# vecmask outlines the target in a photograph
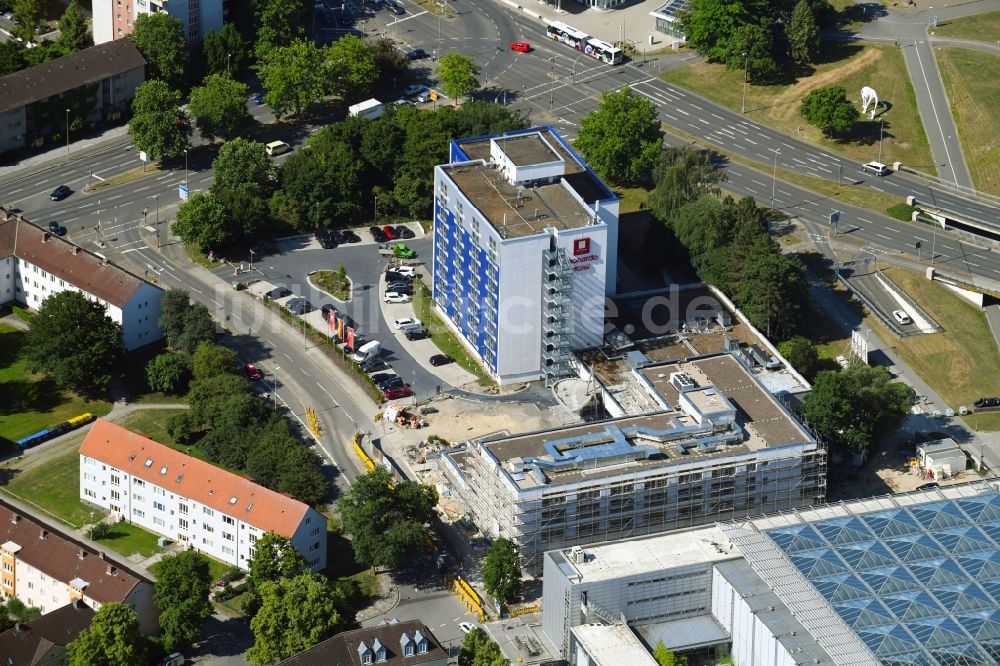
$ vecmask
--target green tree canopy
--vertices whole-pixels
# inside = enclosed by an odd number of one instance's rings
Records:
[[[754,325],[762,330],[768,339],[786,339],[795,332],[808,306],[808,292],[802,264],[796,257],[775,253],[767,253],[751,257],[742,270],[742,277],[736,295],[740,307]]]
[[[329,91],[343,98],[363,98],[379,75],[372,49],[360,36],[349,34],[340,37],[326,48],[327,67],[329,79]]]
[[[457,106],[459,98],[467,96],[479,89],[480,84],[477,78],[481,71],[480,67],[473,57],[453,51],[450,51],[441,56],[436,67],[443,91],[448,97],[452,98]]]
[[[45,3],[41,0],[14,0],[12,8],[14,26],[11,31],[12,36],[22,39],[25,43],[34,42],[35,28],[40,22]]]
[[[178,354],[164,353],[158,355],[147,363],[146,368],[147,383],[150,389],[170,394],[182,393],[186,387],[191,377],[190,364],[187,358]]]
[[[91,394],[103,392],[118,371],[123,349],[122,327],[108,316],[104,305],[95,300],[90,300],[80,292],[67,290],[50,296],[43,300],[28,332],[25,351],[32,370],[45,372],[60,386]]]
[[[230,244],[237,239],[238,235],[231,226],[230,217],[224,205],[210,192],[196,192],[178,208],[176,220],[172,226],[172,232],[187,242],[196,243],[200,249],[216,248]]]
[[[180,109],[180,93],[171,89],[165,82],[158,80],[149,80],[139,86],[132,104],[133,116],[128,123],[128,132],[137,150],[146,152],[152,160],[178,157],[188,148],[191,131],[190,123],[185,112]]]
[[[254,53],[258,61],[266,60],[271,52],[277,49],[288,46],[305,35],[304,27],[314,6],[312,0],[252,0],[256,32],[256,42],[254,46]]]
[[[141,13],[136,16],[133,30],[129,37],[146,60],[146,80],[160,80],[171,88],[178,89],[183,86],[189,62],[189,53],[184,34],[182,21],[165,12]]]
[[[259,142],[242,138],[235,138],[222,145],[212,165],[213,175],[213,188],[229,188],[248,187],[259,191],[265,196],[273,189],[277,173],[277,168],[272,160],[267,156],[264,144]]]
[[[855,106],[847,98],[845,89],[840,86],[828,86],[810,91],[802,101],[800,109],[801,115],[811,124],[835,136],[843,136],[852,132],[860,114]]]
[[[887,369],[883,367],[854,366],[840,371],[820,371],[813,382],[813,390],[805,400],[801,412],[809,425],[813,427],[832,451],[845,455],[866,453],[873,439],[887,435],[901,425],[913,403],[914,394],[911,388],[900,382],[893,382]]]
[[[663,133],[655,106],[644,97],[633,95],[631,89],[627,86],[618,92],[605,92],[599,108],[583,117],[575,146],[583,155],[587,162],[599,175],[616,184],[632,184],[640,182],[649,174],[662,148]]]
[[[187,647],[198,637],[206,620],[212,615],[213,607],[209,599],[212,582],[209,570],[209,561],[203,556],[191,549],[177,554],[164,557],[157,565],[153,599],[155,605],[160,612],[159,624],[161,629],[163,646],[169,652]]]
[[[286,46],[270,49],[259,61],[258,72],[266,93],[265,100],[277,117],[290,112],[297,114],[321,100],[329,90],[329,72],[325,65],[325,52],[313,42],[303,39],[299,39]]]
[[[665,646],[661,639],[656,645],[653,652],[653,657],[659,666],[687,666],[688,662],[686,657],[679,657]]]
[[[517,547],[513,542],[505,538],[498,538],[491,545],[486,555],[483,566],[483,581],[487,591],[491,595],[502,604],[508,604],[514,601],[520,593],[521,581],[521,572]]]
[[[741,27],[753,24],[769,16],[772,9],[768,0],[691,0],[686,10],[680,14],[680,28],[687,37],[687,42],[710,61],[719,62],[727,61],[727,55],[730,51],[730,42]],[[740,62],[739,69],[744,66]]]
[[[225,74],[213,74],[205,78],[202,86],[192,89],[188,109],[203,137],[213,141],[216,137],[230,138],[240,129],[250,123],[252,119],[246,107],[248,88],[246,84],[234,80]]]
[[[234,78],[243,68],[247,55],[247,47],[244,39],[234,23],[226,23],[219,32],[211,31],[206,34],[202,41],[202,52],[205,62],[205,67],[208,74],[227,74]]]
[[[820,38],[819,27],[812,8],[807,0],[798,0],[791,15],[791,22],[786,32],[789,43],[789,54],[793,61],[800,63],[810,63],[815,61],[818,55],[820,46]]]
[[[58,23],[60,35],[58,41],[61,48],[68,54],[88,47],[93,45],[93,40],[89,32],[87,19],[76,0],[71,0],[67,6]]]
[[[70,643],[67,651],[69,666],[142,666],[147,663],[143,640],[139,632],[138,616],[132,608],[122,603],[110,602],[101,606],[94,616],[90,626],[82,631],[76,640]]]
[[[237,356],[234,351],[220,345],[209,342],[201,342],[197,347],[192,357],[192,363],[193,375],[195,379],[201,379],[223,375],[235,375],[237,366]]]
[[[375,469],[357,479],[339,503],[344,530],[352,536],[352,545],[357,561],[376,566],[393,567],[401,560],[425,549],[429,534],[426,525],[435,517],[434,508],[437,502],[437,493],[434,487],[411,481],[396,482],[388,471],[381,467]]]
[[[5,41],[0,41],[0,76],[4,76],[21,70],[26,66],[25,49],[21,44],[13,40],[7,40]]]
[[[671,219],[674,213],[684,205],[696,201],[699,197],[709,194],[718,195],[720,191],[718,184],[727,180],[726,173],[713,162],[713,153],[685,146],[678,148],[668,147],[658,155],[653,168],[653,181],[655,186],[650,198],[650,210],[664,222]]]
[[[464,636],[458,660],[459,666],[509,666],[509,660],[502,653],[498,644],[489,637],[483,629],[477,627]]]
[[[818,355],[816,347],[810,340],[801,336],[795,336],[785,341],[780,343],[778,347],[779,351],[792,366],[807,379],[811,379],[816,372],[818,360]]]
[[[727,44],[726,55],[727,68],[731,70],[737,70],[746,68],[746,76],[750,82],[759,83],[766,83],[774,80],[777,74],[778,68],[774,58],[773,28],[766,20],[763,24],[752,23],[737,28]]]
[[[255,552],[249,563],[249,578],[251,586],[259,589],[265,582],[277,583],[284,579],[292,578],[302,572],[306,567],[306,561],[296,548],[290,544],[289,539],[271,532],[267,532],[254,543]]]
[[[255,642],[246,654],[248,661],[254,666],[263,666],[276,663],[308,649],[345,627],[337,609],[342,602],[326,578],[311,572],[306,572],[291,578],[284,578],[277,582],[265,581],[259,586],[260,608],[251,621]]]
[[[168,346],[192,355],[200,343],[214,341],[215,325],[210,313],[203,305],[191,302],[187,290],[172,289],[167,291],[161,303],[161,316],[158,323],[164,333]]]

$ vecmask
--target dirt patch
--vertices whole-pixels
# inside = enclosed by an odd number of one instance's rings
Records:
[[[774,119],[787,121],[792,119],[799,113],[799,106],[798,102],[813,90],[836,83],[860,71],[881,59],[883,54],[879,49],[865,49],[861,54],[846,61],[840,66],[820,72],[803,80],[787,89],[776,97],[768,116]],[[847,96],[850,100],[850,90]]]

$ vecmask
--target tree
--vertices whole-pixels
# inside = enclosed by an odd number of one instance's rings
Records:
[[[161,303],[161,316],[158,323],[164,333],[168,346],[192,355],[200,343],[214,341],[215,325],[207,308],[200,304],[191,304],[187,290],[171,289],[165,295]]]
[[[813,382],[813,390],[805,400],[801,412],[806,421],[819,435],[832,451],[844,455],[864,455],[875,438],[887,435],[901,424],[913,403],[914,394],[911,388],[900,382],[893,382],[887,369],[881,367],[854,366],[840,371],[820,371]]]
[[[687,666],[688,662],[686,657],[679,657],[666,647],[661,639],[657,643],[653,652],[653,657],[659,666]]]
[[[263,143],[242,138],[235,138],[222,145],[212,165],[213,175],[213,188],[227,188],[248,187],[261,192],[265,197],[273,187],[278,172],[274,163],[268,156]]]
[[[735,299],[740,308],[757,328],[762,330],[767,338],[785,339],[793,334],[808,304],[808,293],[802,265],[797,258],[772,252],[752,257],[745,265]]]
[[[22,70],[26,65],[25,53],[26,49],[21,44],[13,40],[8,40],[4,41],[0,41],[0,76],[4,76]]]
[[[277,583],[284,579],[292,578],[306,568],[306,562],[301,554],[290,542],[288,538],[278,535],[273,532],[267,532],[255,542],[255,554],[250,561],[248,577],[252,588],[259,589],[265,583]]]
[[[92,394],[104,391],[113,376],[118,372],[123,347],[122,328],[106,314],[106,306],[75,291],[63,291],[43,299],[26,339],[26,354],[32,371],[44,371],[60,386]]]
[[[258,61],[263,61],[275,50],[288,46],[305,35],[304,28],[309,12],[313,10],[313,2],[306,0],[253,0],[256,34],[256,42],[254,46],[254,53]]]
[[[188,47],[185,38],[182,21],[165,12],[140,13],[136,16],[133,30],[129,37],[146,60],[146,78],[163,81],[170,88],[178,89],[182,87],[189,61]]]
[[[687,42],[710,61],[719,62],[725,61],[730,46],[729,42],[741,27],[754,23],[770,15],[771,9],[767,0],[692,0],[687,10],[680,14],[680,28],[687,37]]]
[[[313,42],[300,39],[287,46],[272,49],[265,54],[258,65],[258,72],[265,90],[265,100],[275,114],[281,116],[291,110],[295,114],[320,101],[328,91],[328,71],[325,66],[324,51]]]
[[[375,469],[357,479],[348,492],[339,502],[344,531],[352,536],[352,545],[357,561],[376,566],[392,567],[400,560],[424,549],[429,535],[425,524],[433,519],[437,496],[436,488],[411,481],[396,482],[388,471],[380,467]]]
[[[851,132],[860,115],[858,111],[852,103],[847,100],[845,88],[839,86],[829,86],[813,90],[805,96],[801,104],[800,113],[809,123],[833,135],[845,135]]]
[[[213,74],[205,78],[202,86],[192,89],[188,109],[203,137],[213,141],[216,137],[229,138],[253,120],[246,108],[248,88],[245,84],[234,80],[225,74]]]
[[[43,0],[14,0],[12,9],[14,26],[10,33],[15,37],[19,38],[26,43],[34,42],[35,28],[40,22],[44,5]]]
[[[814,62],[818,54],[820,45],[820,34],[816,18],[810,5],[807,0],[800,0],[795,6],[791,16],[791,22],[786,32],[789,43],[789,53],[793,61],[802,64]]]
[[[243,37],[233,23],[226,23],[219,32],[211,31],[205,35],[202,44],[202,51],[205,62],[207,74],[227,74],[235,78],[235,74],[241,71],[247,56],[247,47]]]
[[[498,644],[489,637],[483,629],[477,627],[464,636],[458,660],[459,666],[508,666],[510,662],[503,655]]]
[[[348,34],[341,37],[328,46],[326,51],[330,85],[329,91],[342,97],[361,97],[377,79],[378,73],[373,52],[364,39],[356,35]]]
[[[410,69],[410,62],[402,51],[396,45],[394,41],[383,37],[371,44],[370,48],[375,65],[379,75],[380,87],[390,91],[394,86],[396,80],[403,81]]]
[[[190,306],[190,296],[187,290],[174,288],[166,291],[160,305],[160,317],[157,323],[159,327],[164,333],[168,346],[172,346],[171,341],[176,341],[183,332],[183,320],[184,314]]]
[[[75,640],[69,644],[67,652],[69,666],[140,666],[147,663],[139,630],[138,616],[132,608],[122,603],[110,602],[103,604],[95,614],[89,627],[83,630]]]
[[[177,554],[165,557],[157,564],[157,579],[154,586],[153,601],[160,613],[159,623],[163,645],[168,652],[188,647],[198,636],[205,621],[212,615],[213,607],[209,599],[212,582],[209,570],[209,561],[203,556],[190,549]]]
[[[233,375],[237,366],[237,356],[234,351],[220,345],[205,341],[199,344],[192,357],[193,375],[195,379],[200,379],[222,375]]]
[[[227,245],[237,238],[230,226],[230,219],[224,206],[211,192],[196,192],[178,208],[176,220],[172,227],[172,231],[186,242],[193,243],[204,249]]]
[[[262,666],[276,663],[308,649],[342,629],[344,624],[337,609],[340,603],[334,590],[325,578],[312,572],[305,572],[293,578],[283,579],[277,582],[267,581],[260,585],[259,591],[261,606],[251,622],[255,643],[246,653],[247,660],[254,666]]]
[[[481,71],[479,64],[470,56],[451,51],[442,56],[439,60],[436,68],[440,79],[443,92],[455,101],[456,107],[460,97],[468,96],[480,88],[480,84],[477,78]]]
[[[519,594],[521,583],[521,572],[516,544],[505,538],[498,538],[491,545],[486,555],[483,567],[483,581],[487,591],[491,595],[502,604],[508,604],[515,600]]]
[[[190,379],[190,369],[188,360],[179,354],[163,353],[158,355],[147,364],[146,368],[147,384],[151,390],[174,394],[181,393]]]
[[[205,342],[212,342],[215,338],[215,323],[207,307],[200,303],[194,303],[184,315],[184,330],[177,342],[177,348],[192,355],[199,345]]]
[[[191,129],[186,113],[180,109],[180,93],[170,89],[164,81],[152,80],[139,85],[132,103],[133,116],[128,123],[128,131],[137,150],[146,152],[153,161],[179,156],[188,148]]]
[[[605,92],[599,108],[583,117],[575,146],[582,153],[589,165],[603,177],[616,184],[636,184],[649,173],[661,151],[663,133],[655,106],[646,98],[633,95],[627,85],[619,92]]]
[[[777,73],[777,65],[774,59],[773,48],[772,26],[767,21],[763,26],[755,23],[742,26],[736,30],[729,41],[726,51],[726,60],[727,68],[732,70],[746,69],[746,75],[748,80],[755,83],[772,81]]]
[[[58,26],[60,34],[58,44],[68,54],[88,47],[93,45],[93,40],[88,29],[87,18],[80,8],[76,0],[71,0],[59,21]]]
[[[818,355],[816,347],[810,340],[801,336],[795,336],[779,344],[778,348],[780,352],[796,370],[808,379],[812,377],[816,371],[816,365],[818,361]]]
[[[724,171],[713,163],[713,153],[685,146],[680,148],[666,148],[658,155],[653,170],[653,180],[655,187],[650,198],[650,207],[653,213],[665,222],[671,219],[676,211],[684,205],[693,202],[703,195],[711,194],[718,195],[720,191],[718,184],[727,179]]]

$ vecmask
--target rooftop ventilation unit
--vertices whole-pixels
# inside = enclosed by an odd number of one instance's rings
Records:
[[[585,550],[580,546],[573,546],[570,551],[570,556],[573,562],[579,564],[586,563],[587,559],[587,555]]]
[[[690,376],[685,373],[680,372],[670,373],[669,382],[680,392],[682,392],[696,388],[697,384]]]

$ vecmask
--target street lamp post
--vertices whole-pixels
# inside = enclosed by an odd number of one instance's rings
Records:
[[[571,77],[571,83],[575,85],[575,68],[581,56],[578,56],[574,61],[573,63]]]
[[[748,55],[747,51],[742,53],[745,59],[744,78],[743,94],[742,99],[741,114],[745,114],[746,111],[745,106],[746,94],[748,82]]]
[[[147,218],[148,208],[144,207],[143,212],[142,210],[143,218],[143,225],[146,226],[147,222]]]
[[[187,188],[189,183],[188,178],[189,174],[188,149],[184,149],[185,159],[185,188]]]
[[[374,216],[373,221],[377,226],[377,194],[375,194],[374,197]]]
[[[159,224],[160,224],[158,212],[158,203],[159,193],[153,196],[155,203],[155,233],[157,240],[157,247],[160,248],[160,235]]]
[[[277,395],[276,391],[277,379],[277,373],[280,368],[279,366],[275,366],[274,371],[274,375],[272,387],[273,403],[273,407],[276,411],[277,407]]]
[[[772,211],[774,208],[775,201],[776,183],[776,175],[777,157],[780,152],[780,150],[771,149],[774,154],[774,160],[772,180],[771,207]]]
[[[882,157],[883,132],[884,126],[884,118],[880,118],[880,135],[879,144],[878,161],[881,165]]]
[[[253,260],[254,250],[250,248],[250,260],[248,272],[250,273],[250,279],[252,279],[252,270]]]
[[[67,107],[66,112],[66,146],[67,158],[69,158],[70,152],[70,143],[69,120],[69,115],[70,111]]]
[[[231,72],[230,66],[231,60],[231,53],[227,53],[227,74],[228,76]]]

